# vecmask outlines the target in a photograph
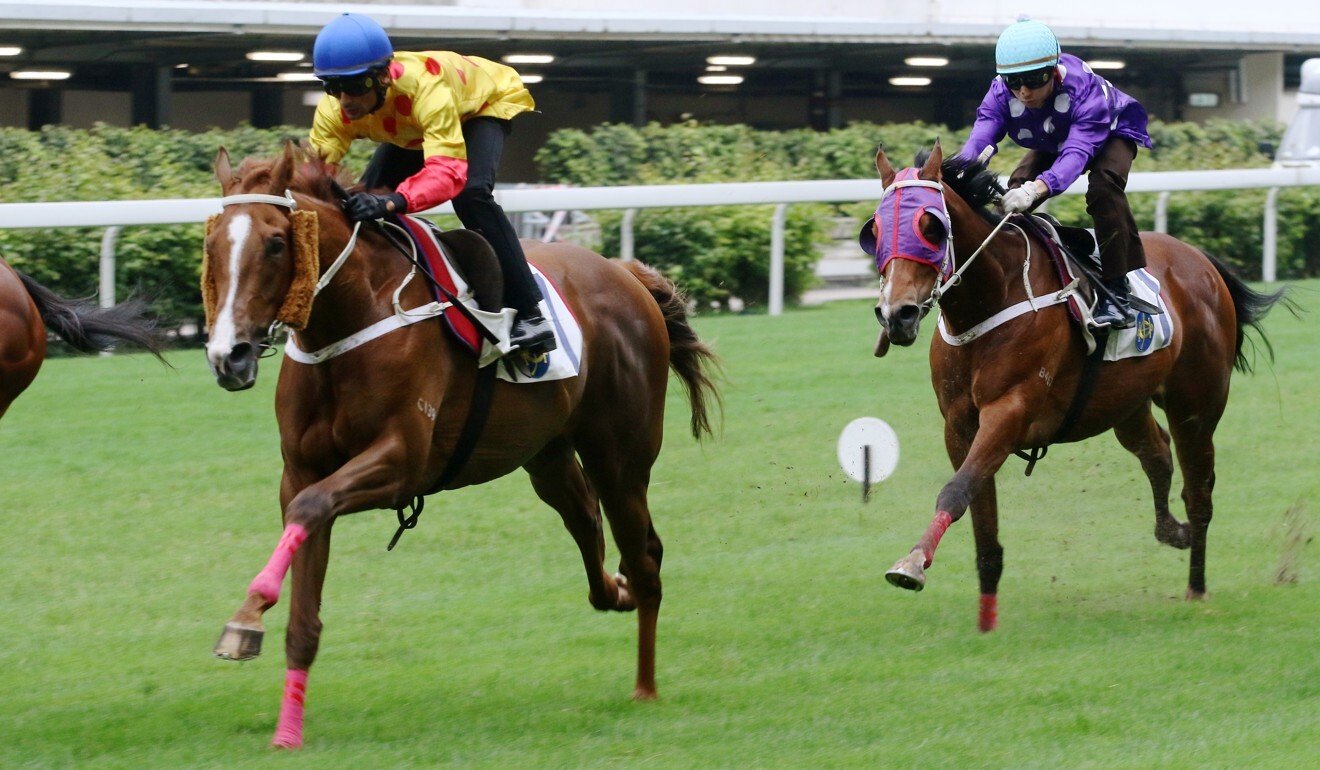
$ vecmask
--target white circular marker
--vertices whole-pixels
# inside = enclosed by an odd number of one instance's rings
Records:
[[[843,470],[853,479],[860,482],[876,483],[889,477],[895,471],[899,457],[899,442],[895,432],[885,421],[871,417],[863,417],[854,420],[845,427],[838,440],[838,460]]]

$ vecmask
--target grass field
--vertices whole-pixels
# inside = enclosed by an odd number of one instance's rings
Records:
[[[1053,449],[1028,480],[1014,459],[1000,473],[1001,536],[1006,550],[998,632],[976,633],[977,588],[968,520],[953,525],[920,595],[891,588],[882,576],[930,521],[936,492],[950,474],[922,342],[879,361],[869,355],[876,330],[869,304],[849,302],[769,317],[700,318],[696,326],[727,361],[723,436],[699,446],[686,436],[687,407],[671,386],[667,442],[654,475],[650,504],[666,551],[658,662],[659,703],[631,703],[636,619],[590,610],[578,552],[554,513],[536,499],[523,474],[431,499],[420,525],[387,555],[393,512],[365,513],[339,522],[326,590],[322,652],[310,675],[305,750],[293,755],[268,750],[282,685],[285,602],[269,613],[265,656],[244,665],[213,660],[209,648],[278,538],[279,453],[272,407],[276,359],[268,360],[255,390],[231,395],[214,386],[199,351],[180,351],[170,371],[144,356],[52,360],[0,425],[3,534],[0,538],[0,766],[195,767],[582,767],[1300,767],[1315,762],[1320,750],[1320,577],[1314,543],[1288,545],[1299,526],[1317,531],[1319,344],[1314,338],[1320,282],[1308,282],[1296,296],[1312,312],[1301,321],[1279,311],[1266,322],[1278,359],[1235,381],[1218,438],[1218,480],[1208,559],[1209,602],[1184,603],[1187,555],[1155,543],[1148,487],[1137,463],[1109,436]],[[866,505],[835,464],[835,439],[846,422],[863,414],[890,421],[902,439],[902,462]]]

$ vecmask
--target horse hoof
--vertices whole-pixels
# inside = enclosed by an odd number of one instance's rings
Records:
[[[1169,524],[1157,523],[1155,533],[1157,541],[1179,550],[1189,549],[1191,545],[1191,537],[1189,525],[1173,520]]]
[[[240,661],[253,659],[260,654],[264,630],[260,627],[245,626],[231,622],[227,623],[213,650],[215,656],[222,659]]]
[[[614,610],[624,612],[636,610],[636,604],[628,588],[628,579],[621,573],[615,572],[614,577],[617,589],[617,598]]]
[[[1190,601],[1203,601],[1207,599],[1206,591],[1196,591],[1190,588],[1188,588],[1185,596],[1185,600]]]
[[[637,687],[632,694],[632,700],[640,702],[653,701],[658,700],[658,694],[654,688],[649,688]]]
[[[918,549],[911,552],[906,556],[898,561],[885,575],[887,581],[894,586],[913,591],[921,591],[925,586],[924,561],[924,554]]]

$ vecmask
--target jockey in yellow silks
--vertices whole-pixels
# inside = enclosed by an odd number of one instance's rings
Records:
[[[541,353],[556,347],[551,326],[537,308],[541,297],[513,227],[493,196],[496,172],[512,118],[536,106],[515,69],[484,59],[446,51],[396,52],[384,31],[375,21],[361,14],[344,13],[325,26],[317,36],[313,53],[315,75],[323,81],[326,93],[317,106],[309,138],[313,147],[330,163],[339,163],[354,139],[365,138],[380,143],[361,179],[364,190],[393,189],[393,193],[358,192],[345,203],[346,214],[354,221],[377,219],[391,213],[420,212],[451,200],[464,227],[481,233],[494,249],[504,275],[504,304],[518,311],[510,337],[513,347]]]

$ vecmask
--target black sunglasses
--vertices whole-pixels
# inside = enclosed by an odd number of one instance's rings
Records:
[[[364,75],[340,77],[323,78],[323,85],[325,92],[331,96],[338,97],[344,94],[355,97],[367,94],[377,85],[377,79],[369,73]]]
[[[1026,72],[1001,75],[1003,81],[1010,91],[1015,91],[1025,86],[1030,89],[1040,88],[1050,81],[1054,76],[1054,67],[1045,68]]]

